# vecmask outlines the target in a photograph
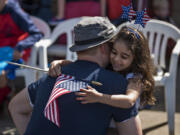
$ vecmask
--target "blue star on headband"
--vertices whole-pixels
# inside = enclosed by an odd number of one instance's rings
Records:
[[[136,15],[136,17],[135,24],[139,24],[143,27],[145,27],[145,26],[148,20],[149,22],[150,18],[147,14],[147,12],[145,8],[143,11],[139,12],[137,10]]]
[[[121,19],[127,20],[130,21],[129,14],[129,13],[131,6],[130,5],[128,6],[127,7],[122,5],[123,15],[122,13]]]
[[[143,26],[141,27],[144,27],[143,19],[144,13],[144,11],[139,12],[141,11],[136,11],[136,17],[135,24],[139,24]]]

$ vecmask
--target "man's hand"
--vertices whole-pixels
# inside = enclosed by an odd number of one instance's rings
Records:
[[[13,58],[14,60],[18,60],[22,57],[22,53],[17,50],[14,50],[13,54]]]

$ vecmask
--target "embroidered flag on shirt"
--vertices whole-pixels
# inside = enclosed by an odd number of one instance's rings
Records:
[[[81,90],[79,89],[82,88],[87,88],[88,83],[86,82],[80,81],[75,79],[75,77],[69,75],[61,74],[57,79],[51,94],[49,99],[44,110],[44,116],[49,120],[59,127],[60,127],[59,112],[58,104],[57,102],[57,98],[65,94],[77,91]]]

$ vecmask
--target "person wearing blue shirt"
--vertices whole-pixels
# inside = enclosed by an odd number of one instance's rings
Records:
[[[110,22],[107,18],[101,17],[85,17],[74,27],[75,39],[75,43],[70,49],[72,52],[77,52],[78,60],[62,67],[62,74],[57,78],[53,78],[49,76],[45,76],[39,80],[31,84],[14,97],[10,102],[9,109],[13,120],[20,134],[29,135],[41,135],[39,134],[48,135],[54,134],[63,135],[105,135],[111,119],[113,118],[116,122],[118,128],[123,128],[123,133],[130,135],[141,135],[142,128],[139,123],[138,110],[138,102],[132,107],[128,109],[116,108],[103,104],[96,103],[88,104],[81,104],[77,99],[76,92],[83,88],[87,88],[89,85],[95,88],[100,92],[111,94],[125,94],[127,85],[127,80],[122,75],[105,69],[109,62],[110,47],[109,43],[117,33],[117,29]],[[95,81],[97,83],[91,83]]]
[[[7,85],[8,81],[7,78],[10,79],[14,79],[15,76],[11,74],[10,77],[6,74],[10,73],[9,67],[7,72],[7,63],[4,62],[6,61],[11,61],[13,60],[15,62],[22,63],[21,57],[23,60],[27,61],[28,57],[30,54],[30,48],[39,40],[43,37],[42,33],[39,30],[33,23],[28,14],[23,11],[19,5],[19,3],[13,0],[0,0],[0,58],[0,82],[1,80],[0,87],[0,104],[2,103],[9,93],[10,89]],[[15,68],[13,66],[13,73]]]

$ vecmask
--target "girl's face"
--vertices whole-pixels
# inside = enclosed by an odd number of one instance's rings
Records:
[[[132,53],[128,48],[124,42],[122,41],[116,41],[113,46],[112,51],[111,49],[110,60],[114,71],[122,71],[128,68],[128,66],[129,68],[134,58],[133,54]]]

